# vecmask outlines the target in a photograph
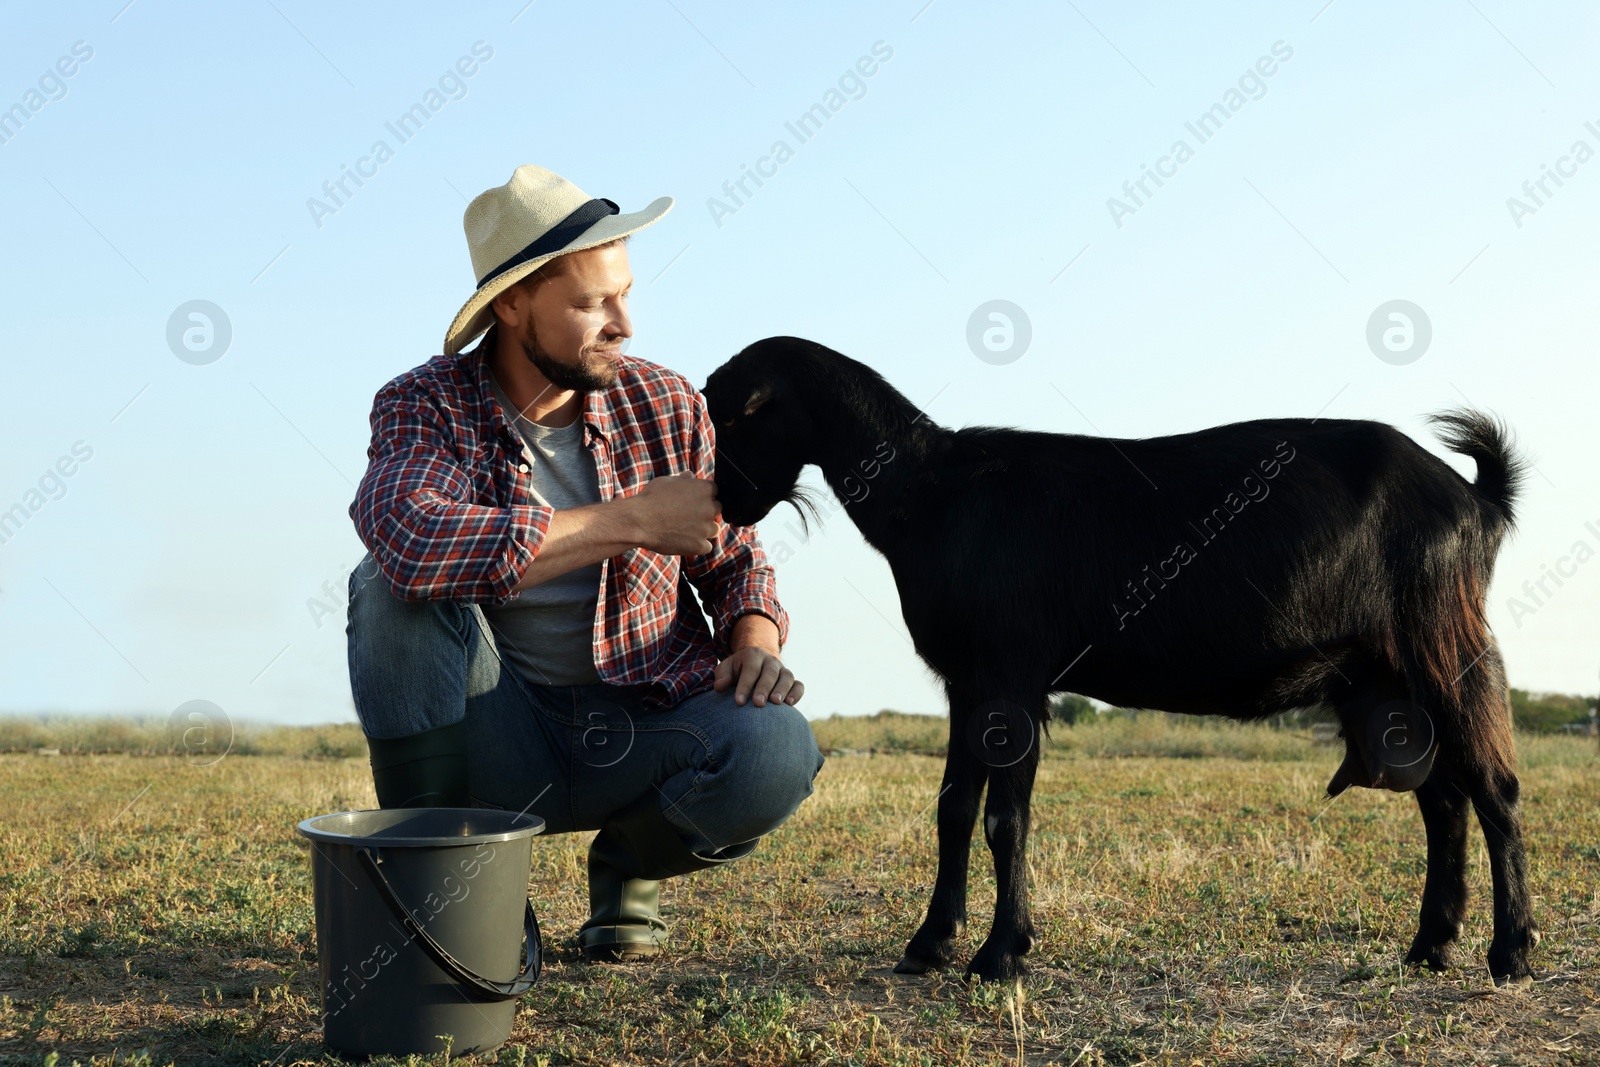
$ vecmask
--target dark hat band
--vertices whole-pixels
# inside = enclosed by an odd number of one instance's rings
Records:
[[[499,276],[521,264],[563,249],[598,221],[606,216],[619,213],[620,209],[616,203],[606,198],[596,198],[588,201],[553,226],[545,233],[481,278],[478,283],[479,290]]]

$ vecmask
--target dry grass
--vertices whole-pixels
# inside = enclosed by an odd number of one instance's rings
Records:
[[[1041,744],[1045,754],[1114,757],[1222,758],[1261,761],[1309,761],[1328,765],[1329,775],[1339,759],[1329,754],[1342,750],[1342,743],[1326,733],[1317,734],[1310,725],[1289,727],[1153,712],[1117,713],[1070,725],[1055,723]],[[870,716],[834,716],[812,722],[823,751],[838,755],[881,754],[916,754],[944,756],[948,741],[947,718],[886,711]],[[1600,753],[1594,741],[1563,735],[1519,734],[1517,740],[1522,767],[1595,766]]]
[[[583,916],[583,833],[539,842],[531,881],[554,958],[523,1006],[501,1063],[1203,1064],[1218,1063],[1594,1063],[1600,1060],[1600,845],[1600,763],[1591,740],[1522,739],[1535,911],[1545,930],[1532,989],[1495,990],[1482,965],[1489,930],[1487,861],[1480,842],[1472,846],[1474,900],[1464,945],[1471,967],[1443,977],[1398,967],[1413,930],[1423,871],[1422,824],[1409,797],[1355,790],[1328,806],[1320,794],[1337,757],[1306,737],[1200,737],[1162,737],[1160,720],[1140,721],[1058,730],[1040,772],[1029,861],[1040,944],[1023,988],[965,985],[957,975],[897,978],[889,970],[921,918],[934,868],[933,804],[942,762],[907,749],[938,743],[924,722],[877,725],[818,723],[826,748],[902,749],[896,754],[832,755],[812,799],[748,861],[666,883],[663,903],[675,929],[673,954],[653,965],[585,966],[567,942]],[[293,825],[310,814],[375,805],[364,760],[235,755],[204,769],[168,756],[1,756],[0,1064],[143,1063],[289,1064],[321,1061],[308,854]],[[994,898],[986,851],[975,841],[968,956],[981,939]],[[1194,758],[1097,757],[1152,746]],[[1241,757],[1255,744],[1271,759]]]
[[[0,718],[0,753],[182,755],[185,751],[183,734],[164,716],[84,716],[43,714]],[[299,727],[247,722],[219,723],[211,751],[200,754],[197,763],[214,755],[277,755],[316,758],[366,757],[367,745],[359,726],[353,723]]]

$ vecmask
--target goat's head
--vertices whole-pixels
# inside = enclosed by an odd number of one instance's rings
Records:
[[[793,353],[795,345],[812,345],[798,338],[775,337],[752,343],[711,374],[703,391],[716,438],[716,487],[724,521],[735,526],[753,525],[786,500],[799,506],[807,504],[797,479],[810,457],[818,431],[792,385],[785,357]]]

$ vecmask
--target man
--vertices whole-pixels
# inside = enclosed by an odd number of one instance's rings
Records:
[[[633,960],[655,955],[666,942],[657,882],[745,856],[808,796],[823,759],[797,703],[804,687],[780,661],[788,626],[769,564],[752,531],[721,523],[713,482],[714,440],[703,399],[683,376],[619,351],[633,331],[625,303],[632,283],[624,240],[670,210],[670,196],[629,215],[540,166],[521,166],[507,183],[472,200],[464,221],[477,287],[446,333],[444,353],[387,383],[374,398],[369,464],[349,512],[370,554],[351,576],[347,633],[353,698],[366,737],[380,806],[492,806],[539,815],[551,833],[599,829],[588,854],[590,916],[578,933],[583,954],[591,960]]]

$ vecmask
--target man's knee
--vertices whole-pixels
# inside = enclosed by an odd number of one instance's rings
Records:
[[[386,639],[405,640],[403,635],[406,630],[437,628],[441,622],[449,628],[461,631],[466,604],[446,599],[409,601],[397,596],[370,553],[350,572],[348,583],[347,632],[354,633],[358,631],[380,635]]]
[[[364,731],[371,738],[397,738],[457,722],[465,713],[459,694],[468,632],[464,627],[466,605],[447,600],[405,601],[396,595],[369,555],[349,574],[346,636],[352,697]]]
[[[405,613],[407,608],[415,609],[418,605],[409,603],[397,597],[380,571],[370,551],[349,574],[347,589],[347,629],[372,629],[381,618]]]
[[[796,708],[781,704],[758,707],[748,704],[730,709],[736,728],[728,743],[726,772],[730,775],[753,826],[760,824],[759,833],[769,832],[785,821],[814,790],[814,779],[825,762],[808,720]]]

